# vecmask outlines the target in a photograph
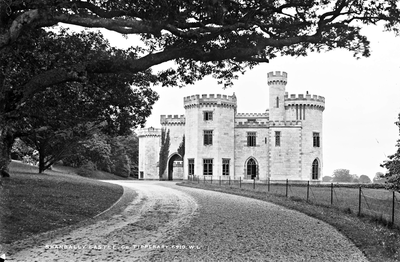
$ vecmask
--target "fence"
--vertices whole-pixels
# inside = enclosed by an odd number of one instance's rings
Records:
[[[267,180],[263,181],[257,180],[235,180],[218,178],[193,176],[188,181],[195,183],[212,184],[216,186],[236,188],[240,188],[250,190],[288,197],[322,205],[336,207],[347,212],[355,213],[355,214],[372,217],[379,221],[400,227],[400,198],[398,193],[381,188],[371,188],[368,185],[348,184],[322,183],[306,181],[274,180]]]

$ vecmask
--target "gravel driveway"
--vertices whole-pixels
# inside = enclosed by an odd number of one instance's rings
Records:
[[[332,227],[325,223],[298,212],[289,210],[264,201],[192,188],[181,187],[167,182],[133,182],[111,181],[135,190],[139,195],[122,213],[111,218],[73,231],[62,237],[53,239],[42,246],[26,249],[14,254],[6,261],[179,261],[348,261],[368,261],[361,252],[348,240]]]

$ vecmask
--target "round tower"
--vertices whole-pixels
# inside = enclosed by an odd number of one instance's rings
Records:
[[[161,129],[157,128],[149,127],[151,128],[144,128],[137,131],[137,133],[139,140],[139,148],[138,171],[138,179],[159,179],[158,168],[159,153],[160,147]]]
[[[301,130],[301,146],[302,158],[301,162],[302,170],[301,179],[318,181],[322,180],[323,152],[323,143],[322,145],[323,132],[322,128],[323,124],[323,112],[325,108],[325,98],[321,96],[313,95],[306,93],[306,94],[290,95],[286,94],[285,97],[286,119],[290,121],[297,121],[301,122],[302,129]]]
[[[233,177],[234,167],[234,119],[237,105],[235,95],[230,96],[217,94],[217,95],[209,94],[211,95],[197,95],[189,96],[184,98],[185,117],[185,142],[186,146],[184,160],[185,166],[184,170],[186,178],[190,175],[201,176],[205,175],[208,179],[212,177],[216,178],[220,176],[227,180],[229,176]]]
[[[285,121],[285,110],[284,103],[285,89],[287,82],[287,73],[285,72],[275,71],[277,72],[269,72],[267,75],[268,79],[269,91],[269,117],[270,121]]]

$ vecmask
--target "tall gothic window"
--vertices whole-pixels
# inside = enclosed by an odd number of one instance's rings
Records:
[[[276,97],[276,108],[279,108],[279,97]]]
[[[319,164],[317,159],[315,159],[312,164],[312,179],[314,180],[318,179],[319,175]]]
[[[246,167],[246,171],[248,178],[249,178],[253,179],[257,177],[257,165],[256,161],[252,158],[250,158],[247,162]]]
[[[247,146],[251,147],[255,147],[256,145],[256,132],[247,132]]]

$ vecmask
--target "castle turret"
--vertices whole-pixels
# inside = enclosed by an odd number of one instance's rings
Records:
[[[275,71],[277,72],[270,72],[267,74],[268,78],[269,92],[269,119],[272,121],[285,121],[285,112],[284,101],[285,89],[287,82],[287,73],[285,72]]]
[[[301,179],[310,180],[316,180],[320,181],[322,178],[323,155],[322,157],[322,136],[323,112],[325,108],[325,98],[321,96],[312,95],[307,92],[306,94],[285,94],[286,120],[301,121],[302,126],[301,133],[302,146],[301,151],[302,158],[301,161],[301,171],[302,169]]]
[[[212,177],[218,177],[222,176],[226,178],[233,175],[234,159],[234,122],[237,104],[235,96],[219,95],[209,94],[211,95],[199,95],[189,96],[184,98],[185,117],[186,117],[185,128],[185,144],[186,144],[184,161],[185,165],[185,177],[190,175]]]
[[[138,130],[137,133],[139,140],[139,154],[138,173],[139,171],[138,178],[141,179],[158,179],[159,177],[158,172],[158,168],[157,164],[159,157],[161,131],[162,129],[156,128],[149,127],[151,128],[146,128]]]

